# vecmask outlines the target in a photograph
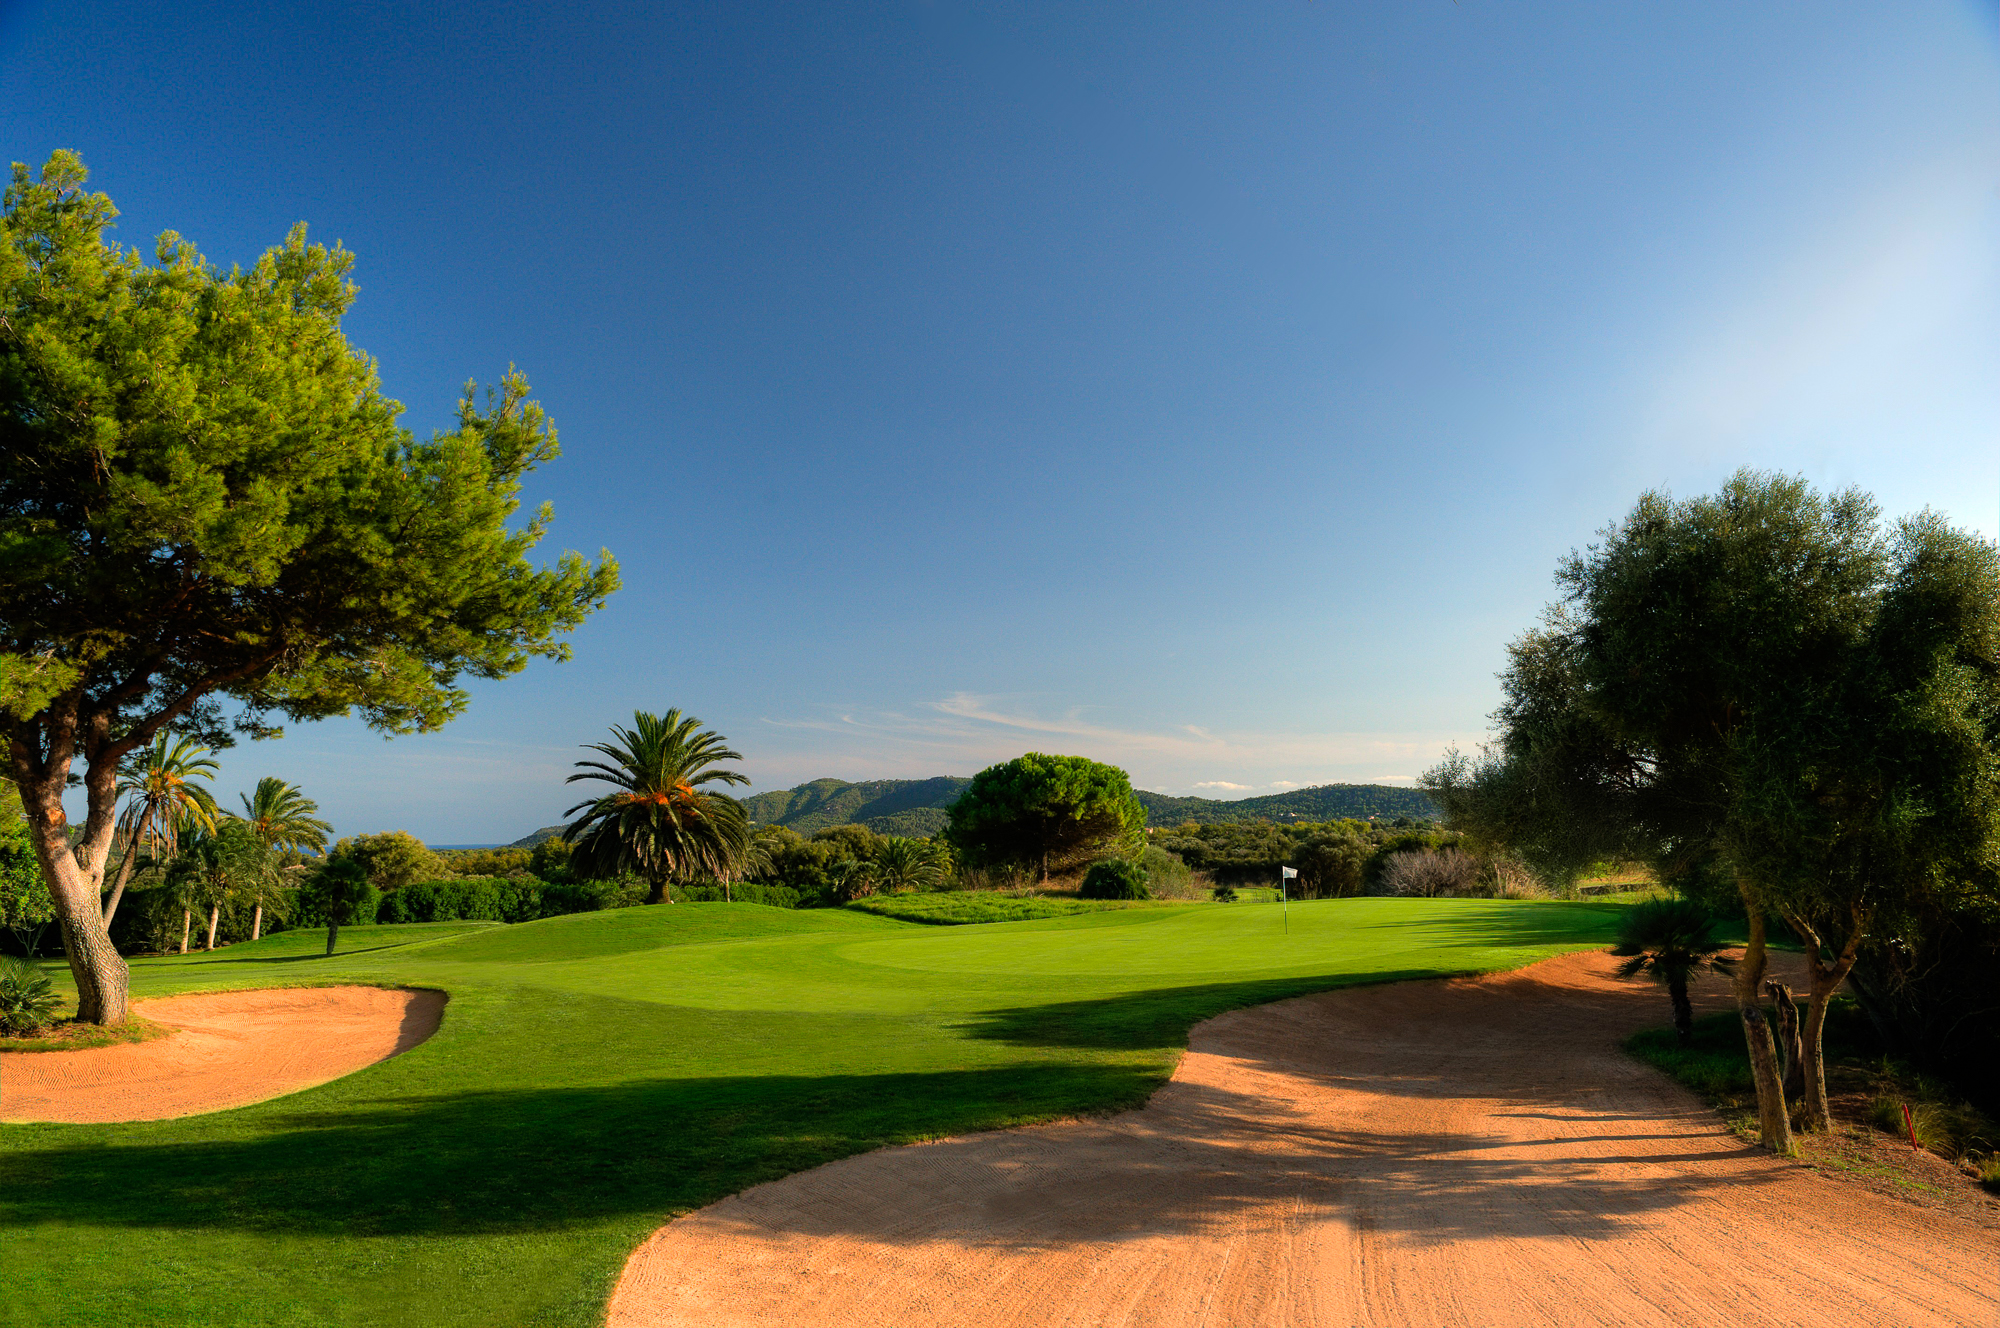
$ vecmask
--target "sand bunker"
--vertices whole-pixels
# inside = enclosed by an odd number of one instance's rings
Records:
[[[1315,1325],[1327,1328],[1543,1328],[1547,1325],[1963,1325],[2000,1323],[1999,1238],[1970,1224],[1829,1180],[1746,1147],[1691,1095],[1615,1049],[1622,1035],[1667,1020],[1659,989],[1613,979],[1608,955],[1556,958],[1510,975],[1344,990],[1228,1014],[1199,1026],[1175,1077],[1144,1109],[1108,1119],[994,1133],[858,1156],[750,1190],[661,1228],[629,1261],[610,1304],[610,1328],[753,1325],[1019,1325]],[[1727,994],[1710,984],[1704,1008],[1720,1008]]]
[[[117,1122],[163,1119],[242,1106],[327,1082],[399,1053],[429,1038],[439,1025],[446,999],[442,992],[361,987],[332,987],[195,994],[135,1002],[134,1013],[175,1028],[172,1035],[152,1042],[73,1051],[0,1054],[0,1121]]]

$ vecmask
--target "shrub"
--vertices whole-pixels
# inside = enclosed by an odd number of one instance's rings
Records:
[[[1236,903],[1238,898],[1237,892],[1232,886],[1222,885],[1214,888],[1212,894],[1214,901],[1221,903]]]
[[[322,870],[307,880],[299,889],[291,921],[293,926],[302,928],[328,926],[337,920],[340,925],[366,925],[375,921],[381,904],[382,892],[369,882],[338,880],[332,872]],[[337,919],[331,915],[337,911],[340,915]]]
[[[1203,892],[1193,870],[1178,856],[1168,851],[1149,844],[1137,860],[1147,875],[1147,885],[1154,897],[1166,899],[1197,899]]]
[[[1390,894],[1426,898],[1469,895],[1477,891],[1480,885],[1479,862],[1470,855],[1456,848],[1447,848],[1440,851],[1409,849],[1390,854],[1383,863],[1380,879],[1382,887]]]
[[[54,1020],[59,1003],[50,980],[34,962],[16,957],[0,957],[0,1035],[29,1036],[38,1033]]]
[[[1079,898],[1094,900],[1143,900],[1152,898],[1146,868],[1136,862],[1121,858],[1105,858],[1091,865],[1078,891]]]

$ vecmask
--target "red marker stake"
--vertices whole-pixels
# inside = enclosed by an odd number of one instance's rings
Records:
[[[1902,1104],[1902,1110],[1910,1142],[1914,1150],[1922,1151],[1915,1134],[1912,1114],[1910,1107],[1906,1104]]]

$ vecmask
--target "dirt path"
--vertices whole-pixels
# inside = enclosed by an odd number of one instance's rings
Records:
[[[442,992],[355,987],[334,987],[197,994],[134,1002],[135,1014],[176,1028],[172,1035],[152,1042],[73,1051],[0,1053],[0,1121],[119,1122],[164,1119],[245,1105],[327,1082],[399,1053],[429,1037],[439,1025],[446,998]]]
[[[1198,1027],[1176,1076],[1144,1109],[1108,1119],[981,1135],[858,1156],[748,1191],[661,1228],[630,1260],[610,1302],[610,1328],[669,1325],[912,1328],[922,1325],[1322,1326],[1326,1328],[1528,1328],[1728,1323],[1823,1328],[2000,1325],[2000,1239],[1977,1227],[1838,1183],[1747,1149],[1689,1094],[1615,1050],[1623,1034],[1666,1021],[1659,990],[1613,980],[1607,955],[1582,953],[1502,976],[1338,991],[1228,1014]],[[1726,1003],[1711,985],[1705,1008]]]

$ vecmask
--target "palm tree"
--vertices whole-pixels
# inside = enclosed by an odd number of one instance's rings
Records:
[[[613,725],[611,742],[584,745],[609,761],[576,761],[579,771],[565,782],[601,781],[618,789],[569,808],[565,816],[583,815],[563,828],[562,839],[573,844],[572,869],[580,878],[607,878],[634,871],[650,883],[648,903],[672,902],[667,883],[705,875],[729,882],[740,875],[750,847],[749,824],[740,803],[725,794],[701,790],[708,783],[749,783],[738,771],[714,768],[722,761],[743,759],[717,733],[700,729],[700,721],[673,708],[662,717],[636,711],[633,729]]]
[[[876,866],[873,862],[856,858],[841,858],[828,865],[826,875],[833,888],[835,898],[844,903],[874,894],[877,884]]]
[[[1645,901],[1631,908],[1620,925],[1619,942],[1610,952],[1627,960],[1618,970],[1619,977],[1631,978],[1645,972],[1667,987],[1674,1013],[1674,1023],[1681,1046],[1691,1045],[1693,1016],[1687,986],[1703,967],[1722,974],[1733,973],[1735,961],[1718,953],[1733,946],[1713,936],[1716,920],[1706,907],[1691,898],[1664,898]]]
[[[129,797],[119,823],[125,847],[117,877],[104,905],[104,922],[109,927],[135,868],[142,845],[151,848],[154,862],[165,861],[175,855],[178,835],[183,825],[214,831],[217,808],[212,793],[190,781],[211,779],[220,768],[206,747],[162,731],[148,746],[133,753],[120,776],[118,796]]]
[[[945,871],[941,855],[930,841],[898,836],[887,836],[876,850],[872,861],[874,880],[884,893],[935,888],[944,879]]]
[[[221,905],[233,896],[253,892],[264,899],[278,880],[272,853],[256,837],[244,821],[225,815],[212,830],[200,828],[183,829],[179,851],[168,871],[168,882],[175,887],[183,905],[184,915],[181,953],[186,953],[193,909],[206,906],[208,912],[204,950],[213,951],[218,937]]]
[[[253,795],[239,795],[244,807],[244,823],[269,855],[281,850],[322,852],[333,829],[330,824],[313,816],[319,807],[296,787],[276,777],[265,777],[259,780]],[[253,893],[253,924],[250,940],[257,940],[261,934],[261,923],[268,907],[282,918],[283,895],[277,888],[279,879],[273,870],[254,873],[246,887]]]

